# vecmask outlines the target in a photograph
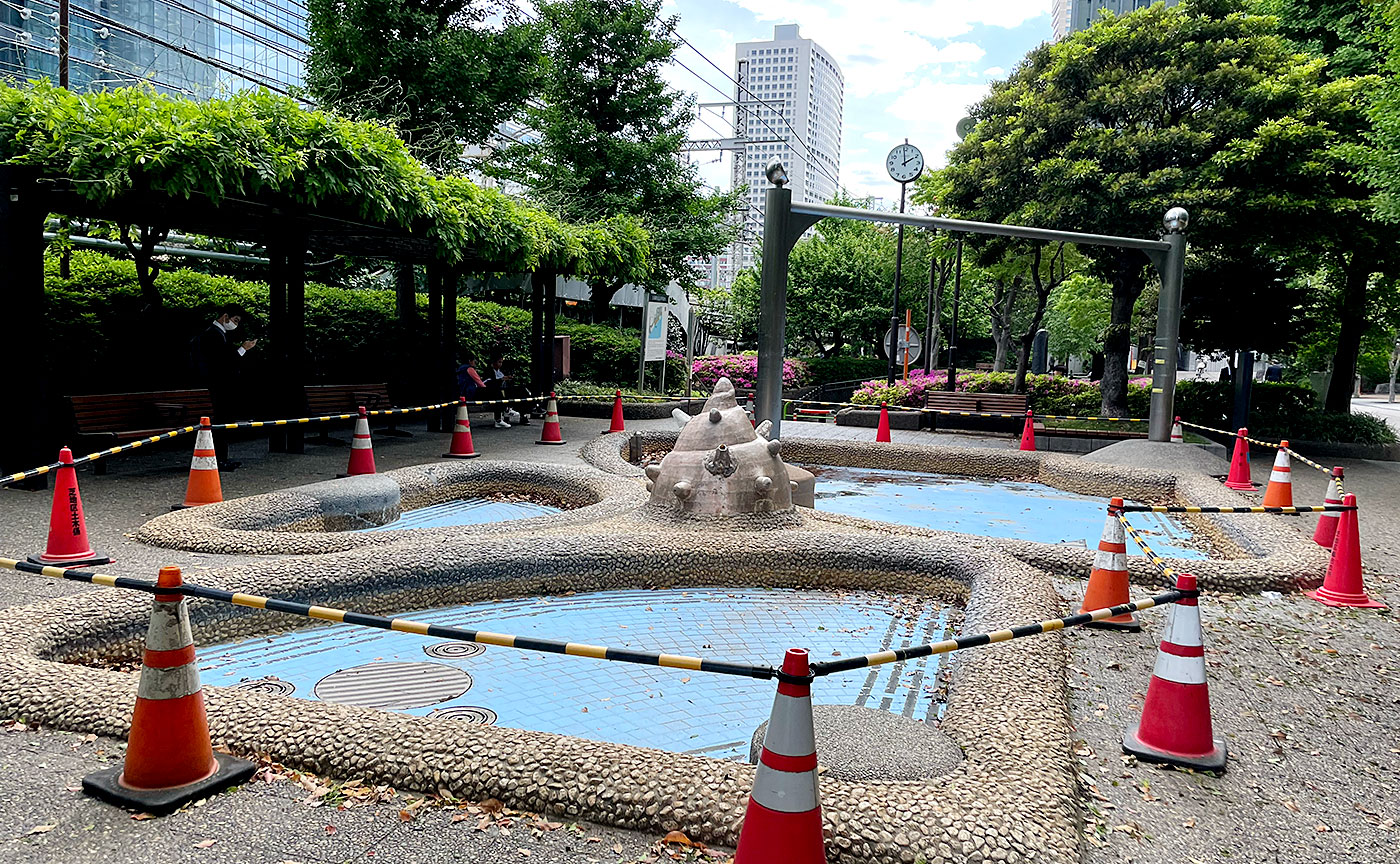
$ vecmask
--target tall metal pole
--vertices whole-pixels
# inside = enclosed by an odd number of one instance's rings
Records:
[[[950,392],[956,390],[956,352],[961,280],[962,274],[963,242],[963,236],[959,235],[956,248],[954,283],[955,290],[951,325],[949,334],[948,353],[948,372],[946,384],[946,390]]]
[[[1177,376],[1177,361],[1186,239],[1184,232],[1189,222],[1189,214],[1183,208],[1171,208],[1164,217],[1165,236],[1170,248],[1157,260],[1161,279],[1153,364],[1153,383],[1150,402],[1149,427],[1149,441],[1169,442],[1173,422],[1174,394]]]
[[[900,323],[898,314],[900,299],[900,287],[902,275],[902,262],[904,231],[904,225],[900,224],[898,228],[895,279],[891,321],[891,342],[888,353],[887,384],[894,384],[897,368],[896,360]],[[899,210],[900,214],[905,213],[905,195],[907,187],[907,183],[901,183],[901,192]]]
[[[926,305],[926,318],[924,332],[924,357],[923,370],[927,376],[931,372],[936,362],[934,355],[934,311],[937,276],[937,260],[933,253],[932,239],[930,245],[929,274],[929,284]]]
[[[59,0],[58,7],[58,86],[65,89],[69,88],[70,20],[69,22],[70,5],[69,0]]]
[[[761,278],[760,313],[760,337],[758,361],[758,377],[755,410],[758,421],[768,420],[772,422],[771,438],[779,438],[782,415],[781,405],[782,371],[785,349],[785,319],[788,272],[789,237],[792,221],[792,192],[785,186],[776,185],[766,190]]]

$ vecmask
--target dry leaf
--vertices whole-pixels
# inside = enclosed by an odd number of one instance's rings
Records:
[[[478,802],[477,806],[483,811],[494,814],[499,813],[504,809],[502,802],[494,798],[488,798]]]
[[[679,831],[671,831],[663,838],[662,842],[666,844],[677,844],[685,846],[694,846],[693,842],[689,839],[687,835]]]
[[[411,821],[415,818],[415,814],[412,810],[404,808],[399,811],[399,819],[404,822]]]
[[[25,835],[30,835],[43,834],[53,830],[53,829],[57,827],[56,824],[48,824],[44,825],[40,825],[30,829]]]
[[[213,838],[202,840],[193,844],[193,848],[202,849],[206,849],[212,847],[217,841]]]
[[[130,818],[134,821],[145,821],[156,818],[153,814],[145,812],[133,814]]]

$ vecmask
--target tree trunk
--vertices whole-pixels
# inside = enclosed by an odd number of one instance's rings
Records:
[[[1325,411],[1349,414],[1361,341],[1366,329],[1366,291],[1371,273],[1370,258],[1356,254],[1342,272],[1344,281],[1338,313],[1340,325],[1332,376],[1325,399]]]
[[[997,372],[1005,371],[1006,358],[1008,354],[1012,338],[1011,325],[1012,310],[1020,287],[1020,277],[1016,277],[1006,287],[998,286],[998,293],[994,298],[991,319],[991,327],[996,348],[992,371]]]
[[[1132,315],[1134,304],[1144,289],[1143,267],[1138,252],[1129,252],[1120,258],[1112,280],[1110,321],[1104,340],[1104,369],[1101,381],[1102,396],[1100,415],[1113,417],[1127,416],[1127,360],[1131,336]]]

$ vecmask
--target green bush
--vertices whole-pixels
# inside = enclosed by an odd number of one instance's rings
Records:
[[[887,360],[882,358],[864,357],[815,357],[803,359],[808,371],[808,383],[814,385],[829,383],[872,379],[885,373],[887,369]]]
[[[556,334],[571,336],[571,378],[603,384],[620,385],[630,381],[634,388],[642,349],[639,331],[620,332],[612,326],[587,324],[560,318],[556,323]],[[672,370],[668,370],[668,384],[675,381]]]
[[[1307,384],[1282,382],[1254,382],[1247,426],[1252,437],[1273,441],[1283,439],[1369,444],[1393,443],[1397,440],[1394,432],[1385,422],[1364,414],[1335,414],[1318,410],[1316,393]],[[1231,382],[1208,382],[1182,381],[1177,385],[1175,405],[1177,414],[1187,421],[1228,430],[1233,412],[1234,392]]]

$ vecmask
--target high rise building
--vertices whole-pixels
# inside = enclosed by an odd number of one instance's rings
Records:
[[[1151,6],[1155,2],[1162,2],[1162,0],[1054,0],[1052,11],[1052,25],[1054,38],[1058,40],[1071,33],[1086,29],[1100,16],[1101,11],[1106,10],[1120,15]],[[1167,6],[1174,6],[1179,0],[1165,0]]]
[[[735,137],[750,142],[733,156],[732,187],[749,186],[744,232],[738,246],[729,257],[731,273],[753,264],[753,238],[761,236],[766,188],[765,168],[775,159],[784,162],[795,201],[827,201],[837,193],[844,103],[844,77],[832,56],[812,40],[801,38],[797,24],[775,26],[773,40],[738,43],[735,50],[736,108]]]
[[[71,90],[100,90],[146,82],[163,92],[203,98],[258,86],[283,93],[303,83],[307,41],[306,10],[302,0],[7,0],[0,0],[0,78],[21,81],[47,77],[56,83],[60,81],[60,28],[64,10],[68,19],[68,79]]]

